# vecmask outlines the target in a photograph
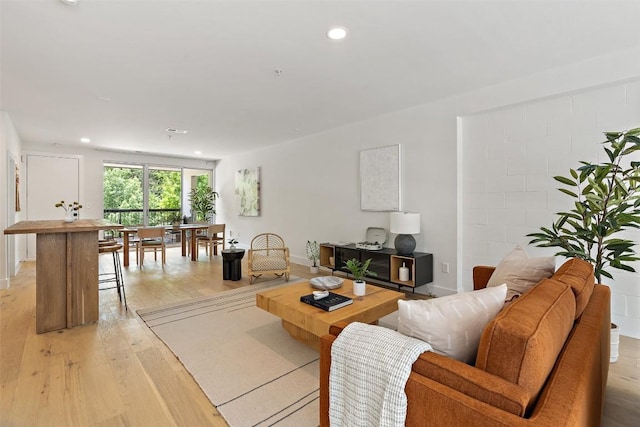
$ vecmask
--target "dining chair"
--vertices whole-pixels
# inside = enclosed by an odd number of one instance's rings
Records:
[[[144,256],[145,252],[154,251],[154,259],[157,260],[157,251],[160,250],[162,257],[162,267],[166,262],[166,254],[165,233],[166,231],[164,227],[145,227],[137,229],[138,242],[136,244],[136,251],[139,256],[139,266],[142,267],[144,263]]]
[[[209,255],[210,261],[213,257],[213,255],[218,255],[218,246],[220,246],[221,244],[223,251],[225,247],[225,224],[215,224],[208,227],[206,231],[206,235],[197,236],[197,244],[198,250],[201,246],[205,246],[205,253]]]
[[[197,230],[191,230],[189,234],[188,232],[187,243],[187,252],[188,256],[191,256],[191,239],[195,237],[197,243],[197,238],[206,235],[206,229],[199,229]],[[207,221],[194,221],[189,223],[190,224],[197,224],[202,225],[209,224],[209,222]]]

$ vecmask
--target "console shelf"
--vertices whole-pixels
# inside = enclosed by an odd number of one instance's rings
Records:
[[[346,245],[338,245],[324,242],[320,247],[320,266],[335,271],[350,273],[344,264],[347,260],[355,258],[361,262],[372,259],[368,269],[376,273],[371,279],[389,284],[397,285],[399,290],[402,286],[414,288],[424,285],[433,281],[433,255],[429,253],[414,252],[410,255],[398,255],[395,249],[387,248],[377,250],[357,249],[354,244]],[[399,280],[399,269],[404,264],[409,270],[409,281],[403,281]]]

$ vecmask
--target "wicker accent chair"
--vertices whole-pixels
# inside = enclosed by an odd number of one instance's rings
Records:
[[[284,240],[279,235],[272,233],[263,233],[254,237],[251,242],[251,246],[248,252],[248,266],[250,277],[250,284],[252,284],[255,278],[259,277],[263,274],[268,274],[273,273],[280,277],[284,276],[287,281],[289,280],[290,272],[289,248],[285,246]]]

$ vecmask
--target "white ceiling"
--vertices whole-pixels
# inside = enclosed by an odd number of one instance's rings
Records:
[[[80,137],[89,137],[97,148],[185,156],[215,159],[298,138],[338,126],[582,60],[639,46],[640,1],[348,1],[80,0],[74,7],[57,0],[0,0],[1,108],[9,113],[23,142],[81,146]],[[350,35],[343,42],[332,42],[324,36],[331,25],[347,26]],[[187,135],[166,136],[165,128],[188,129]],[[278,78],[274,70],[283,70]]]

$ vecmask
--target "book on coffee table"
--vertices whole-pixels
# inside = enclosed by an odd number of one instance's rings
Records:
[[[344,307],[353,303],[353,299],[345,296],[330,292],[328,296],[321,299],[315,300],[313,294],[301,296],[300,301],[318,308],[320,308],[326,311],[332,311]]]

